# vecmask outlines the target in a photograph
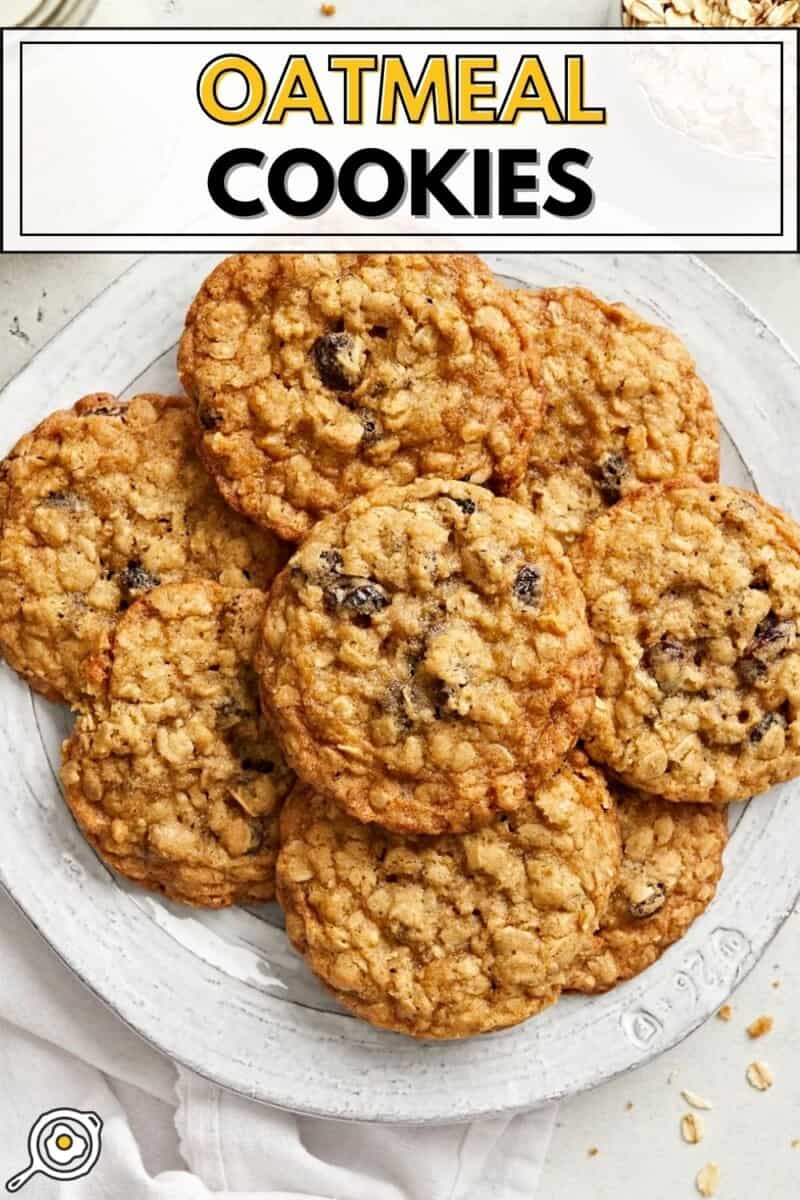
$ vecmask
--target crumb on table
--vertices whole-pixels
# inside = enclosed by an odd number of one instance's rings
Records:
[[[751,1039],[757,1039],[771,1032],[775,1022],[771,1016],[763,1015],[757,1018],[747,1026],[747,1033]]]

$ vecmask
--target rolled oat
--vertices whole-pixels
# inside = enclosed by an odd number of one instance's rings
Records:
[[[712,1197],[716,1195],[719,1186],[720,1178],[720,1169],[717,1163],[713,1162],[709,1162],[700,1171],[697,1175],[695,1181],[697,1190],[702,1197]]]
[[[680,1127],[683,1140],[689,1144],[698,1144],[702,1139],[704,1135],[704,1120],[695,1113],[687,1113],[682,1117]]]
[[[763,1062],[757,1060],[750,1064],[746,1071],[746,1077],[749,1084],[758,1091],[767,1091],[774,1084],[774,1077],[769,1067]]]
[[[681,1090],[681,1095],[685,1102],[695,1109],[702,1110],[711,1110],[712,1106],[711,1102],[688,1089]]]

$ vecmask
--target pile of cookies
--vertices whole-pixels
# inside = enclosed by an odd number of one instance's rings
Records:
[[[709,393],[675,335],[581,289],[511,291],[477,257],[453,255],[257,255],[228,258],[205,281],[188,314],[178,362],[186,397],[85,397],[69,412],[56,412],[17,444],[0,469],[0,651],[29,685],[78,715],[63,755],[62,784],[75,819],[103,860],[118,872],[177,901],[212,907],[279,899],[290,939],[341,1003],[376,1025],[419,1037],[458,1038],[519,1023],[556,1001],[563,990],[601,992],[649,967],[710,903],[722,870],[728,806],[800,773],[800,527],[755,495],[718,484],[718,429]]]

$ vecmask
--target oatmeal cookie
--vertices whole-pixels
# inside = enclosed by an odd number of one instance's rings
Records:
[[[567,987],[586,993],[602,992],[640,973],[656,961],[667,948],[683,936],[693,922],[710,904],[722,873],[722,857],[728,835],[727,808],[705,805],[671,804],[666,801],[612,786],[618,809],[623,845],[623,860],[608,907],[586,955],[571,970]]]
[[[523,473],[531,438],[541,419],[538,364],[524,317],[513,300],[480,260],[470,255],[378,254],[247,254],[224,260],[206,281],[190,310],[178,357],[182,382],[198,404],[204,458],[228,503],[290,540],[302,540],[316,520],[380,484],[407,484],[424,475],[489,482],[506,491]]]
[[[585,604],[570,563],[537,518],[526,509],[474,485],[428,479],[404,488],[380,488],[319,523],[273,585],[257,664],[262,683],[262,699],[294,770],[317,790],[339,801],[353,816],[402,833],[457,832],[487,824],[498,811],[512,812],[525,801],[526,792],[557,770],[592,711],[598,656],[585,616]]]
[[[596,707],[584,737],[589,756],[608,765],[623,782],[672,801],[725,803],[745,799],[800,773],[800,527],[754,494],[729,487],[683,480],[645,488],[617,505],[590,527],[573,556],[586,595],[589,616],[603,659]]]
[[[698,376],[693,359],[675,334],[649,323],[622,304],[608,304],[584,289],[555,288],[536,292],[516,292],[538,344],[546,402],[545,417],[533,443],[526,476],[513,494],[519,502],[529,504],[567,549],[592,521],[612,504],[642,485],[690,473],[709,482],[718,479],[719,461],[718,425],[708,390]]]
[[[277,538],[228,509],[216,490],[195,451],[196,424],[191,403],[184,397],[140,396],[126,404],[107,394],[84,397],[72,410],[54,413],[20,441],[0,468],[0,503],[4,510],[0,538],[0,651],[13,668],[46,697],[81,706],[85,701],[82,665],[132,600],[159,583],[206,576],[232,587],[266,587],[287,557]]]
[[[350,818],[334,803],[299,785],[286,804],[281,822],[281,848],[277,871],[278,898],[285,911],[287,934],[314,971],[344,1005],[377,1026],[423,1038],[458,1038],[514,1025],[555,1002],[572,964],[593,934],[616,877],[620,853],[617,817],[601,774],[577,756],[519,809],[481,830],[464,835],[402,837]]]
[[[64,749],[62,780],[70,809],[83,832],[108,866],[147,888],[188,904],[213,908],[273,899],[279,809],[294,780],[260,711],[252,660],[266,601],[261,591],[229,589],[205,580],[158,587],[134,603],[120,619],[107,648],[91,662],[97,697],[89,711],[81,715]]]

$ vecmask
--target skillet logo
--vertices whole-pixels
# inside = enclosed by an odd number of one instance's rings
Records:
[[[243,54],[231,53],[215,57],[204,66],[197,81],[197,100],[205,116],[219,125],[261,127],[262,131],[304,118],[311,126],[368,127],[385,144],[361,146],[336,163],[319,147],[333,139],[315,131],[314,146],[293,146],[270,158],[262,136],[224,152],[211,164],[207,185],[214,204],[228,215],[244,219],[262,217],[274,208],[294,218],[317,218],[338,199],[351,212],[366,218],[386,218],[403,209],[413,218],[430,217],[432,201],[449,217],[584,217],[592,211],[596,196],[587,175],[593,156],[581,146],[565,145],[545,155],[535,145],[444,147],[432,152],[427,146],[387,149],[398,126],[491,127],[498,130],[535,122],[559,126],[606,125],[607,109],[587,102],[586,60],[582,54],[557,54],[561,71],[548,70],[539,54],[520,54],[501,64],[496,54],[429,54],[420,70],[413,71],[402,54],[332,54],[315,69],[307,54],[289,55],[273,88],[260,64]],[[290,181],[299,168],[311,182],[307,194],[299,196]],[[237,177],[244,168],[254,168],[258,176],[243,189]]]
[[[71,1108],[59,1108],[43,1113],[34,1123],[28,1135],[28,1165],[5,1182],[6,1191],[13,1194],[19,1192],[37,1173],[53,1180],[68,1181],[79,1179],[89,1174],[98,1162],[101,1153],[103,1121],[95,1112],[84,1112]]]

